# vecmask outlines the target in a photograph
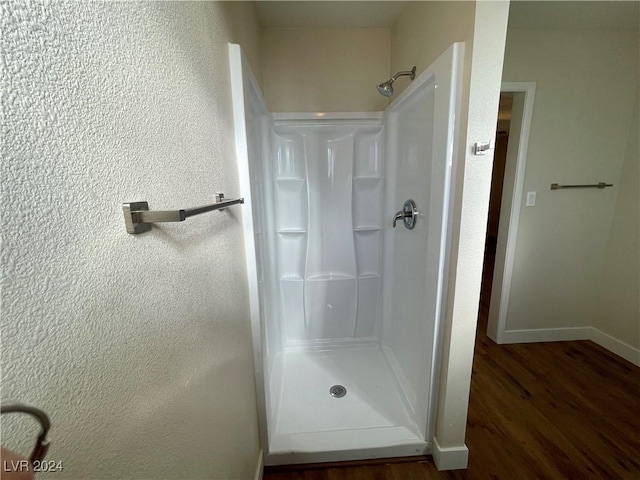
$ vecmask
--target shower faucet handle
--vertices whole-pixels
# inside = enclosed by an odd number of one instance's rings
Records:
[[[398,220],[404,219],[406,217],[407,213],[403,211],[399,211],[401,212],[396,213],[393,219],[393,228],[396,228],[396,224]]]
[[[414,228],[418,216],[418,212],[416,204],[413,200],[410,199],[405,202],[403,206],[403,210],[398,212],[394,215],[393,222],[393,227],[395,229],[397,221],[402,219],[405,227],[410,230]]]

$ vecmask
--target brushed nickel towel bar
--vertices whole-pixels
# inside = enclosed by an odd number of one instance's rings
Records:
[[[163,211],[149,211],[148,201],[123,203],[123,210],[126,229],[129,234],[137,234],[145,232],[151,229],[152,223],[171,222],[180,222],[189,217],[216,210],[220,210],[233,205],[244,203],[244,198],[240,198],[229,200],[224,200],[224,194],[220,193],[216,195],[216,203],[209,205],[186,209]]]
[[[563,189],[580,188],[594,188],[603,189],[606,187],[612,187],[612,184],[608,184],[604,182],[601,182],[597,184],[571,185],[562,185],[555,183],[551,184],[550,189],[553,190]]]

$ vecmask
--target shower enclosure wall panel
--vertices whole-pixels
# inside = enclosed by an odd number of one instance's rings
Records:
[[[373,337],[380,315],[381,277],[382,177],[382,124],[380,115],[356,120],[317,118],[312,115],[305,118],[299,114],[291,118],[279,113],[272,132],[277,243],[277,261],[280,286],[281,315],[285,328],[283,340],[285,346],[311,345],[321,340],[325,345],[333,340],[341,342],[350,338]]]
[[[318,455],[346,459],[372,448],[386,449],[389,455],[423,452],[426,445],[410,415],[398,384],[375,335],[380,331],[383,208],[384,134],[381,114],[327,114],[319,118],[314,114],[274,114],[273,145],[276,222],[279,246],[277,250],[281,290],[281,316],[286,329],[283,354],[275,361],[282,364],[282,385],[271,385],[273,391],[280,391],[279,411],[269,431],[270,451],[267,463],[317,461]],[[330,387],[336,384],[345,385],[348,394],[339,400],[329,394]]]
[[[414,199],[419,209],[419,217],[413,230],[402,228],[390,229],[385,232],[384,266],[385,290],[381,342],[408,401],[415,421],[422,428],[426,428],[427,438],[431,438],[434,426],[431,421],[435,401],[432,393],[436,388],[439,352],[438,326],[443,316],[443,305],[446,295],[448,233],[450,229],[449,206],[452,200],[453,141],[457,96],[457,83],[462,55],[462,44],[455,44],[414,81],[385,112],[385,124],[388,141],[386,175],[389,179],[385,195],[392,200],[386,203],[385,216],[390,219],[408,198]]]
[[[268,426],[274,422],[274,412],[279,411],[279,396],[272,386],[281,384],[281,371],[278,364],[270,359],[281,357],[283,345],[281,335],[283,326],[280,318],[276,272],[273,266],[276,256],[276,241],[273,229],[268,227],[274,224],[273,189],[268,179],[272,179],[269,142],[272,121],[257,83],[239,45],[229,43],[229,54],[236,149],[241,194],[244,198],[243,224],[254,356],[254,366],[256,373],[256,391],[261,444],[268,448]]]
[[[238,46],[230,46],[235,126],[242,195],[247,204],[243,215],[250,295],[261,435],[267,465],[428,454],[432,437],[439,350],[438,334],[445,295],[449,214],[455,116],[462,46],[454,45],[406,89],[384,113],[269,114]],[[415,229],[391,228],[391,219],[409,197],[416,201],[420,214]],[[330,396],[330,387],[343,384],[347,392],[341,399]]]

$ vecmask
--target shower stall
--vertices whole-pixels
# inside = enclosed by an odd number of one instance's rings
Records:
[[[446,297],[454,148],[463,44],[454,44],[381,113],[270,113],[238,45],[230,45],[234,121],[241,191],[245,199],[243,222],[249,289],[261,440],[267,465],[430,454],[437,398],[441,324]]]

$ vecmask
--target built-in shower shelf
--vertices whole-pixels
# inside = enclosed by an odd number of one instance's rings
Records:
[[[306,279],[308,281],[316,281],[337,280],[344,280],[355,279],[356,277],[352,275],[337,273],[338,274],[333,273],[335,274],[317,275],[311,276]]]
[[[364,273],[360,273],[357,278],[359,279],[376,278],[380,278],[380,273],[378,272],[362,272]]]
[[[373,176],[356,176],[358,177],[353,177],[353,180],[357,182],[370,183],[374,183],[378,182],[383,179],[381,177]]]
[[[319,352],[331,350],[344,349],[371,348],[378,348],[380,341],[375,337],[350,337],[348,338],[332,338],[326,339],[298,340],[288,341],[283,347],[283,353],[300,352]]]
[[[377,231],[381,230],[381,227],[379,226],[356,226],[355,228],[354,226],[354,231],[358,232],[373,231]]]
[[[304,280],[301,276],[295,275],[283,275],[280,279],[282,280],[280,281],[293,282],[299,282]]]
[[[276,182],[281,183],[301,183],[306,181],[306,179],[302,178],[296,178],[293,177],[289,178],[279,178],[275,179]]]
[[[293,234],[297,235],[304,234],[308,231],[305,229],[279,229],[278,231],[277,229],[277,233],[282,234]]]

